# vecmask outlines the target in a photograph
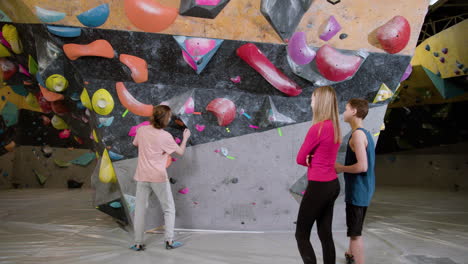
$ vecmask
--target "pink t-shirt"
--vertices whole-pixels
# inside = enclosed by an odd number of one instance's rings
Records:
[[[172,135],[163,129],[157,129],[150,125],[146,126],[143,126],[137,129],[137,133],[134,139],[133,144],[138,147],[138,164],[134,178],[136,181],[153,182],[164,182],[168,181],[166,166],[167,160],[170,156],[178,147]]]
[[[310,167],[308,167],[308,181],[317,181],[324,182],[331,181],[337,178],[337,175],[335,169],[335,164],[340,143],[335,143],[334,138],[334,128],[332,120],[325,120],[314,125],[310,128],[302,145],[297,156],[297,163],[304,166],[307,166],[306,159],[309,154],[313,155]]]

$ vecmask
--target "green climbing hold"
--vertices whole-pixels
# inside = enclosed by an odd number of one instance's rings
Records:
[[[71,164],[70,162],[62,161],[63,160],[54,159],[54,161],[55,165],[61,168],[65,168],[70,166]]]
[[[30,74],[35,75],[38,71],[38,64],[34,58],[30,55],[29,56],[28,61],[28,65],[29,73],[32,73]]]

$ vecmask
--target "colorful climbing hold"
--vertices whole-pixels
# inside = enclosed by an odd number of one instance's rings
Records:
[[[206,108],[207,111],[212,112],[217,118],[219,127],[220,126],[226,126],[233,122],[236,116],[236,107],[234,103],[230,100],[226,98],[216,98],[209,103]]]
[[[59,74],[53,74],[47,78],[45,83],[48,90],[55,92],[62,92],[67,89],[67,88],[69,84],[67,79],[63,76]]]
[[[305,32],[295,32],[288,43],[287,51],[289,56],[293,61],[295,63],[299,65],[304,65],[309,63],[316,57],[316,52],[311,48],[307,44],[306,36]]]
[[[104,183],[115,183],[117,180],[114,168],[113,167],[111,160],[108,153],[107,149],[104,149],[102,156],[101,161],[99,172],[99,180]]]
[[[119,57],[120,62],[126,65],[131,71],[131,76],[135,83],[142,83],[147,81],[148,79],[148,67],[147,63],[144,59],[134,56],[126,54],[121,54]]]
[[[148,32],[156,33],[164,30],[170,26],[174,22],[178,15],[178,8],[166,7],[155,1],[151,0],[124,0],[124,7],[125,13],[127,17],[133,25],[142,30]]]
[[[348,36],[349,35],[345,33],[341,33],[343,34],[340,34],[339,38],[342,40],[347,38]]]
[[[320,36],[318,37],[321,39],[325,41],[327,41],[334,37],[338,32],[342,29],[341,26],[335,18],[334,16],[330,16],[326,26],[324,30]]]
[[[236,83],[236,84],[241,82],[241,77],[240,76],[236,76],[229,79],[234,83]]]
[[[143,127],[141,126],[146,126],[150,125],[150,122],[148,121],[144,121],[146,122],[143,122],[135,126],[132,126],[129,132],[128,131],[128,136],[134,137],[135,136],[136,136],[138,128]]]
[[[66,44],[62,47],[68,59],[72,60],[76,60],[83,56],[94,56],[107,58],[112,59],[114,56],[114,50],[110,43],[106,40],[100,39],[87,44]]]
[[[59,138],[64,139],[65,139],[69,138],[71,134],[71,130],[67,129],[64,130],[59,133]]]
[[[442,53],[447,54],[448,52],[448,48],[444,48],[440,51],[442,51]]]
[[[81,28],[75,27],[55,26],[51,25],[47,25],[47,28],[49,32],[57,36],[62,37],[69,37],[67,38],[77,37],[81,35]]]
[[[80,96],[81,103],[88,109],[92,110],[92,105],[91,100],[87,91],[84,87]]]
[[[445,58],[443,57],[441,57],[440,60],[441,63],[445,63]]]
[[[346,80],[352,78],[359,68],[364,59],[361,56],[349,55],[344,54],[325,43],[318,51],[315,59],[318,70],[322,76],[331,81],[337,82]]]
[[[111,94],[105,89],[98,89],[93,95],[92,100],[93,110],[100,115],[107,115],[111,113],[114,107],[114,101]]]
[[[68,129],[68,125],[66,123],[63,119],[56,115],[55,114],[51,120],[52,125],[55,129],[60,130]]]
[[[283,134],[281,128],[277,128],[277,129],[279,136],[283,136]]]
[[[7,24],[5,24],[2,29],[2,33],[4,38],[10,45],[13,52],[17,54],[21,54],[23,50],[23,47],[21,41],[19,37],[18,32],[15,26]]]
[[[197,131],[201,132],[205,129],[205,125],[202,125],[196,124],[195,127]]]
[[[391,98],[393,96],[393,92],[390,90],[386,84],[382,83],[378,92],[373,102],[374,103],[382,102],[386,100]]]
[[[145,104],[142,103],[135,99],[128,91],[125,86],[123,82],[117,82],[116,85],[117,94],[120,101],[124,107],[134,114],[140,116],[144,116],[148,117],[152,115],[153,113],[153,105]]]
[[[104,24],[108,18],[110,13],[109,4],[103,4],[88,10],[78,15],[77,16],[78,20],[84,25],[88,27],[98,27]]]
[[[388,22],[379,28],[377,30],[377,38],[383,49],[390,54],[394,54],[399,52],[405,48],[409,41],[411,33],[409,21],[405,17],[401,16],[395,16]]]
[[[35,59],[30,55],[28,57],[28,68],[30,73],[34,75],[38,72],[38,65]]]
[[[36,13],[36,14],[41,21],[45,23],[51,23],[56,22],[65,18],[66,14],[65,13],[51,10],[49,10],[36,6],[35,5]]]
[[[260,51],[256,45],[252,43],[249,43],[244,45],[237,49],[236,54],[261,75],[275,88],[289,96],[297,96],[302,93],[302,88],[296,83],[288,77],[282,72]]]
[[[182,194],[188,194],[190,192],[189,188],[185,187],[187,188],[180,189],[178,192]]]

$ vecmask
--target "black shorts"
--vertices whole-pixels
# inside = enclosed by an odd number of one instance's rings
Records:
[[[361,236],[365,217],[366,215],[367,207],[357,206],[356,206],[352,204],[346,203],[346,213],[347,231],[347,235],[348,237],[352,237]]]

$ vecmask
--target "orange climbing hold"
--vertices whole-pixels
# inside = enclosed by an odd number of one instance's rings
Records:
[[[132,24],[143,31],[156,33],[164,30],[170,26],[174,22],[178,15],[178,9],[170,7],[166,7],[162,5],[154,0],[125,0],[124,5],[126,15]]]
[[[131,75],[134,82],[139,83],[146,82],[148,79],[148,67],[147,63],[144,59],[134,56],[126,54],[121,54],[119,58],[120,61],[128,67],[132,71]]]
[[[114,57],[114,50],[110,43],[106,40],[100,39],[85,45],[75,44],[66,44],[62,47],[67,57],[71,60],[75,60],[83,56],[95,56],[102,57],[110,59]]]
[[[64,96],[61,94],[52,92],[45,88],[40,85],[39,85],[41,92],[43,96],[48,102],[52,102],[62,100],[64,100]]]
[[[129,111],[136,115],[141,116],[150,117],[153,113],[153,105],[144,104],[135,99],[128,91],[125,86],[123,82],[117,82],[116,85],[116,89],[118,96],[119,99],[123,106],[127,108]]]

